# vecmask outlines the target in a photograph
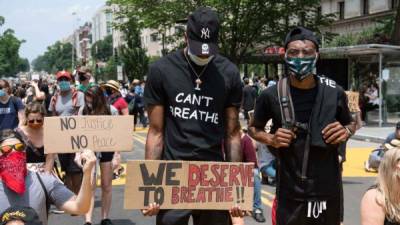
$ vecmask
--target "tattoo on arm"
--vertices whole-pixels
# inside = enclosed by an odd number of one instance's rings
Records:
[[[145,159],[153,160],[157,160],[161,159],[163,151],[164,143],[164,107],[160,105],[150,106],[148,109],[149,123],[150,121],[145,148]]]

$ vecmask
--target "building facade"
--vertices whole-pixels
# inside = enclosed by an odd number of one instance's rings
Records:
[[[336,13],[336,20],[331,26],[324,29],[325,30],[333,33],[340,34],[357,33],[372,27],[376,24],[375,20],[394,14],[398,4],[400,0],[321,0],[321,10],[322,14]]]
[[[92,18],[92,27],[91,34],[92,32],[93,43],[98,42],[96,41],[103,40],[106,36],[114,34],[113,33],[113,10],[111,6],[104,6],[97,10],[95,14]]]

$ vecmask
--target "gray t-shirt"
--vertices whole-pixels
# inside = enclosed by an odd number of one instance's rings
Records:
[[[57,116],[68,116],[75,115],[79,112],[75,111],[75,110],[79,110],[84,107],[84,95],[82,92],[78,91],[77,96],[77,102],[76,106],[80,108],[79,109],[75,109],[73,106],[72,101],[72,92],[71,92],[64,96],[60,95],[58,96],[57,101],[55,107]],[[52,112],[52,106],[50,105],[48,110]]]
[[[0,214],[4,212],[8,207],[13,206],[28,206],[34,209],[38,214],[40,219],[44,225],[47,225],[46,198],[45,193],[35,173],[33,172],[28,172],[26,179],[26,189],[25,193],[21,196],[6,187],[4,183],[0,179]],[[48,174],[41,173],[40,176],[45,186],[50,199],[50,203],[54,205],[59,208],[66,202],[75,195],[59,181],[55,176]]]

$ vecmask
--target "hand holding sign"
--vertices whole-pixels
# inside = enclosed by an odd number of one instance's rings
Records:
[[[149,203],[151,204],[144,209],[142,209],[142,214],[145,216],[152,216],[157,215],[160,209],[160,205],[156,203]]]
[[[81,167],[83,171],[83,173],[90,172],[91,172],[94,167],[97,160],[97,158],[93,151],[88,149],[85,149],[78,153],[76,153],[75,161],[77,164],[77,165]]]
[[[239,217],[243,216],[242,210],[251,210],[254,182],[253,167],[252,163],[203,162],[179,161],[167,161],[148,160],[144,161],[128,161],[127,170],[127,176],[125,192],[125,209],[142,209],[142,213],[149,216],[157,214],[159,209],[204,209],[231,210],[232,216]]]

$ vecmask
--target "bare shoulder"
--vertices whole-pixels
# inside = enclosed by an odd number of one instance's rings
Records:
[[[382,224],[383,225],[385,217],[385,212],[383,206],[380,204],[384,201],[382,201],[382,196],[379,191],[376,190],[378,189],[369,189],[364,195],[361,201],[361,219],[362,225],[378,225]]]

